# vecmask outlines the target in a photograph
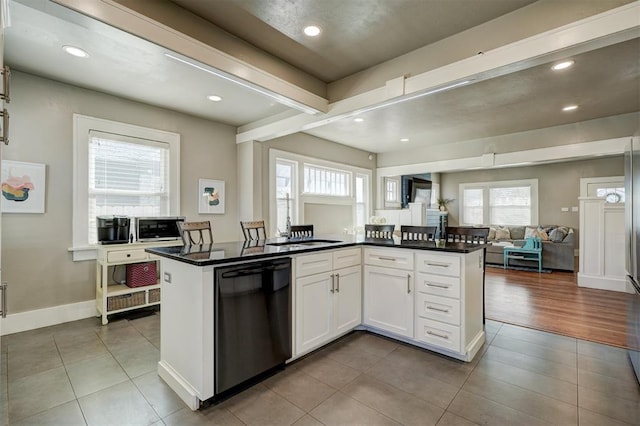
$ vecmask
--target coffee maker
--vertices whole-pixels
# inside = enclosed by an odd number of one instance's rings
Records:
[[[130,228],[130,218],[126,216],[117,216],[97,216],[97,239],[100,244],[108,244],[127,243],[129,242]]]

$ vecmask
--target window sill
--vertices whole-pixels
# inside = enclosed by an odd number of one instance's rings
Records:
[[[68,251],[72,252],[72,259],[74,262],[79,261],[96,260],[97,256],[98,246],[96,245],[89,245],[85,246],[81,246],[68,248]]]

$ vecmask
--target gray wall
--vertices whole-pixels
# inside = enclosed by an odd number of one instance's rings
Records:
[[[72,114],[76,113],[179,133],[181,137],[180,212],[190,220],[211,220],[215,240],[220,241],[237,240],[240,234],[236,206],[236,159],[235,128],[203,119],[68,85],[12,70],[12,103],[7,106],[11,115],[11,144],[3,149],[3,159],[47,164],[46,212],[42,214],[2,214],[2,253],[3,281],[7,281],[11,288],[7,309],[13,313],[89,300],[95,297],[95,261],[73,262],[68,248],[72,246],[72,197],[73,157]],[[224,215],[197,215],[197,178],[221,179],[226,181],[226,211]]]
[[[533,166],[483,170],[440,174],[441,192],[443,197],[456,199],[448,207],[450,225],[457,225],[459,221],[459,184],[466,183],[500,181],[523,179],[538,179],[539,205],[539,224],[555,224],[573,227],[579,238],[579,212],[571,212],[571,207],[579,205],[580,178],[616,176],[624,176],[623,156],[615,157],[557,163]],[[570,212],[561,212],[561,207],[570,207]],[[578,239],[576,239],[576,250],[578,247]]]

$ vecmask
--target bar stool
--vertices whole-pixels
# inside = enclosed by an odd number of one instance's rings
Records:
[[[259,220],[257,221],[241,221],[240,224],[244,235],[245,241],[254,240],[266,240],[266,233],[265,224],[264,220]]]

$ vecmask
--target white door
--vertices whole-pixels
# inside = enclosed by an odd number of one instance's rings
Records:
[[[344,333],[352,329],[361,323],[362,311],[361,307],[362,303],[361,278],[361,266],[354,266],[335,271],[335,295],[334,300],[335,336]]]
[[[333,334],[333,323],[332,308],[334,295],[333,291],[333,278],[331,273],[327,272],[296,279],[296,353],[299,354],[315,348],[330,340]]]
[[[0,425],[8,425],[8,411],[7,388],[7,371],[1,371],[7,365],[3,356],[0,364]],[[3,37],[5,24],[7,23],[7,14],[8,2],[5,0],[0,0],[0,70],[4,65],[3,59],[4,45]],[[2,335],[2,316],[6,314],[6,286],[0,295],[0,307],[3,311],[0,317],[0,340]],[[0,286],[2,283],[2,276],[1,255],[0,258]],[[4,109],[4,100],[0,98],[0,111]],[[1,246],[1,215],[0,213],[0,248]],[[6,93],[7,88],[3,86],[0,90],[4,93]],[[0,147],[0,166],[2,157]],[[0,146],[4,144],[1,142]]]
[[[413,272],[372,266],[365,266],[364,273],[364,324],[410,338],[414,338],[414,287]]]

